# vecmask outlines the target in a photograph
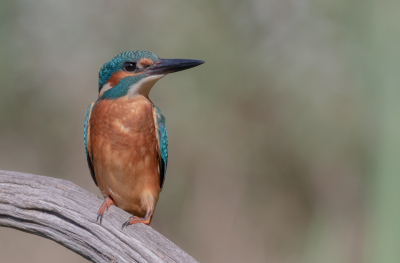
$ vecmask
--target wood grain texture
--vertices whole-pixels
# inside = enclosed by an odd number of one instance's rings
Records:
[[[53,240],[93,262],[197,262],[185,252],[153,229],[143,224],[132,225],[122,230],[121,226],[130,215],[117,207],[112,206],[105,215],[101,226],[96,221],[97,211],[102,202],[100,198],[71,182],[54,178],[23,173],[0,170],[0,226],[10,227],[47,238]]]

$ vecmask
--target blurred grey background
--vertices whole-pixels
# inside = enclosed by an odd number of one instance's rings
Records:
[[[0,8],[0,169],[26,172],[69,180],[99,195],[87,168],[83,144],[83,121],[87,106],[97,98],[98,71],[103,64],[122,51],[148,49],[163,58],[187,58],[205,60],[205,64],[197,68],[168,76],[157,83],[149,95],[154,103],[161,108],[167,119],[170,153],[166,182],[151,226],[201,262],[275,262],[280,263],[319,262],[400,262],[400,102],[400,2],[387,0],[378,1],[310,0],[122,1],[1,0]],[[11,229],[0,228],[0,262],[87,262],[83,258],[51,241]]]

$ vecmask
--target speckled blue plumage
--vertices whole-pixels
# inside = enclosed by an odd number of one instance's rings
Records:
[[[162,188],[167,168],[168,158],[168,140],[167,131],[165,123],[165,118],[162,113],[160,109],[158,107],[154,107],[156,108],[156,116],[158,128],[158,134],[160,149],[160,153],[161,155],[159,167],[160,167],[160,178],[161,188]]]
[[[85,116],[84,127],[84,139],[85,151],[86,155],[88,155],[87,140],[88,124],[89,118],[91,107],[92,104],[90,104],[87,109]]]
[[[92,162],[91,157],[89,154],[88,147],[88,142],[87,144],[88,137],[89,119],[93,103],[88,106],[85,116],[84,129],[84,139],[85,151],[89,168],[91,175],[96,185],[97,185],[97,181],[96,180],[93,166]]]
[[[131,61],[139,61],[143,58],[148,58],[156,62],[159,60],[159,57],[155,54],[151,52],[141,50],[143,51],[130,51],[124,52],[118,55],[103,65],[99,73],[99,93],[102,86],[106,84],[108,79],[110,78],[112,74],[122,69],[124,62]]]

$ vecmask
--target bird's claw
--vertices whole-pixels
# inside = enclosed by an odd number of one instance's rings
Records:
[[[123,229],[127,227],[130,223],[130,222],[133,217],[132,215],[128,220],[123,223],[122,228]]]
[[[141,218],[136,216],[132,216],[122,225],[122,229],[123,229],[129,225],[134,224],[141,223],[145,223],[143,224],[149,225],[150,223],[150,218]]]
[[[109,211],[108,210],[111,205],[115,205],[114,201],[109,197],[106,197],[103,202],[100,208],[99,209],[97,218],[96,222],[100,221],[100,226],[102,223],[103,216],[105,211]]]
[[[102,223],[103,214],[98,214],[96,222],[99,222],[100,220],[100,226]]]

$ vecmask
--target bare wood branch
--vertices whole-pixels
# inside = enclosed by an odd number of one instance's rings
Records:
[[[117,207],[112,206],[103,218],[102,225],[96,222],[97,211],[103,201],[95,195],[68,181],[49,177],[0,170],[0,226],[10,227],[47,238],[53,240],[93,262],[196,262],[193,258],[174,244],[150,227],[142,224],[132,225],[122,230],[121,226],[130,215]]]

